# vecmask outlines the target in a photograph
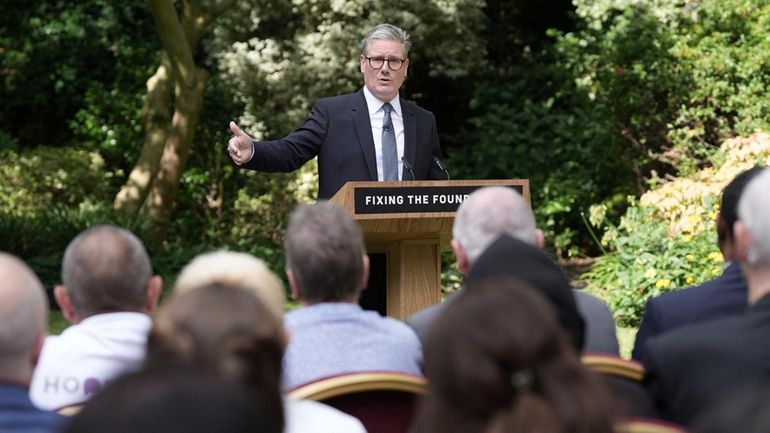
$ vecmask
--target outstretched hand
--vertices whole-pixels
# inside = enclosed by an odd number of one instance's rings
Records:
[[[251,159],[253,150],[251,137],[238,127],[238,125],[232,120],[229,125],[234,137],[229,139],[227,149],[230,156],[234,163],[240,166]]]

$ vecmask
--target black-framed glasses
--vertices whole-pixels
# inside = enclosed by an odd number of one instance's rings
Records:
[[[387,61],[388,68],[394,71],[398,71],[403,67],[405,63],[405,59],[393,58],[388,58],[388,59],[380,57],[369,57],[363,56],[368,62],[370,67],[374,69],[381,69]]]

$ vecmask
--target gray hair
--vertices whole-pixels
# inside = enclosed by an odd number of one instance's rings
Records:
[[[191,262],[184,267],[178,276],[174,288],[175,294],[185,293],[204,286],[211,286],[216,285],[241,287],[257,295],[272,314],[280,321],[283,313],[283,305],[286,299],[283,283],[267,266],[264,261],[248,253],[225,251],[215,251],[196,256]]]
[[[460,206],[456,214],[453,226],[453,237],[461,246],[471,265],[490,244],[503,234],[507,234],[526,243],[534,244],[536,229],[534,214],[525,199],[514,189],[501,186],[493,186],[479,189],[473,192]]]
[[[752,265],[770,266],[770,201],[768,201],[768,193],[770,189],[770,169],[765,168],[749,182],[740,199],[738,207],[738,219],[743,222],[747,228],[749,233],[750,248],[748,254],[747,261]]]
[[[400,28],[388,23],[381,23],[370,29],[362,41],[362,54],[367,55],[368,50],[370,43],[374,40],[388,40],[395,41],[401,44],[403,48],[404,59],[408,58],[408,53],[411,46],[410,35]]]
[[[97,225],[82,232],[72,240],[65,251],[62,266],[62,279],[76,312],[83,317],[105,312],[141,310],[145,302],[147,285],[152,275],[152,270],[149,256],[141,241],[129,231],[116,226],[106,225]]]
[[[0,252],[0,318],[0,367],[0,380],[8,381],[14,379],[26,369],[32,369],[30,361],[34,351],[37,338],[46,333],[48,308],[48,302],[42,285],[39,279],[25,263],[11,254]]]
[[[289,221],[284,245],[287,267],[293,274],[300,287],[300,298],[307,302],[333,302],[350,301],[357,298],[363,275],[363,257],[366,253],[360,228],[356,222],[340,207],[328,201],[320,201],[311,205],[300,205],[293,211]]]

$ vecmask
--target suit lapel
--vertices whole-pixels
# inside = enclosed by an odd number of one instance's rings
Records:
[[[404,157],[414,168],[416,163],[416,140],[417,135],[415,111],[412,103],[403,99],[400,100],[403,115],[404,129]],[[404,169],[402,175],[402,180],[412,180],[412,175],[408,169]]]
[[[363,91],[362,89],[355,94],[356,96],[351,106],[351,112],[359,145],[360,145],[364,156],[364,161],[367,167],[371,180],[377,181],[376,159],[373,139],[372,134],[372,129],[366,101]]]

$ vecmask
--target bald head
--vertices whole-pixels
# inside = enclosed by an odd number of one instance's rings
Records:
[[[83,318],[100,313],[122,311],[142,311],[145,306],[147,287],[152,276],[150,259],[141,241],[129,231],[118,227],[107,225],[98,225],[82,232],[69,244],[65,252],[62,265],[62,282],[68,293],[72,306],[79,317]]]
[[[281,281],[267,266],[261,259],[246,253],[225,251],[217,251],[199,255],[183,268],[176,281],[174,289],[175,293],[184,293],[200,287],[216,285],[245,288],[257,295],[276,318],[281,321],[285,299],[285,291]]]
[[[0,252],[0,318],[0,381],[9,381],[28,385],[35,361],[47,329],[48,304],[43,287],[39,279],[24,262],[9,254]]]
[[[540,241],[538,232],[536,228],[534,215],[528,203],[518,192],[511,188],[498,186],[480,188],[473,193],[459,207],[455,217],[453,228],[453,235],[455,242],[459,244],[469,262],[473,263],[489,245],[501,235],[506,234],[527,243],[539,246]]]

